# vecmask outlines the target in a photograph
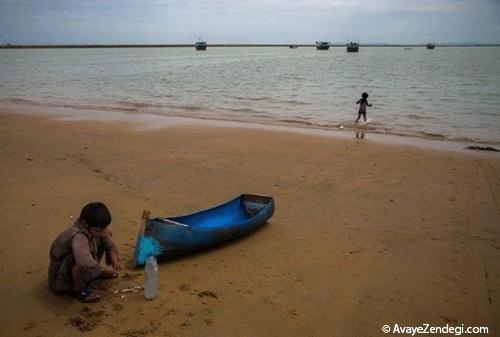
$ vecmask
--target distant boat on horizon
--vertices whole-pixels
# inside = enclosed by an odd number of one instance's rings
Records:
[[[435,44],[433,43],[428,43],[426,46],[427,49],[431,50],[435,48]]]
[[[330,43],[325,41],[316,41],[316,49],[319,50],[328,50],[330,46]]]
[[[292,44],[288,46],[290,47],[288,48],[293,49],[297,49],[298,47],[298,45]]]
[[[359,43],[350,41],[352,42],[350,42],[347,43],[347,52],[356,52],[356,54],[359,50]]]
[[[207,44],[204,40],[203,42],[201,39],[195,43],[195,49],[198,50],[206,50],[207,46]]]

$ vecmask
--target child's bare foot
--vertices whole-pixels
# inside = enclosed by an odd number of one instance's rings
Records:
[[[94,292],[89,288],[91,287],[85,287],[83,288],[78,290],[74,290],[74,297],[83,303],[94,303],[100,300],[100,295]]]

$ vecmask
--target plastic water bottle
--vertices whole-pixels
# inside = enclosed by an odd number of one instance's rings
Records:
[[[145,299],[152,300],[158,297],[158,265],[156,260],[154,256],[149,256],[146,261],[145,270]]]

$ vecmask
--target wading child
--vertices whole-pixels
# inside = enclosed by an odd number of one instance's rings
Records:
[[[365,92],[363,93],[362,94],[362,98],[361,98],[355,103],[358,104],[359,104],[359,109],[358,116],[355,122],[356,123],[358,122],[362,114],[365,122],[367,121],[366,114],[366,106],[370,107],[373,105],[368,103],[367,98],[370,96]]]
[[[90,282],[98,278],[110,279],[117,277],[119,271],[122,267],[119,258],[117,248],[111,238],[111,231],[107,228],[111,221],[111,215],[108,209],[103,203],[94,202],[86,205],[81,211],[80,216],[75,223],[59,234],[52,244],[50,250],[50,261],[48,277],[49,286],[53,293],[71,295],[85,303],[97,302],[101,296],[90,289]],[[106,265],[101,266],[100,261],[105,253]]]

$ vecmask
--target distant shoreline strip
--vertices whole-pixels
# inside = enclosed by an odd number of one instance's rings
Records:
[[[194,48],[194,44],[72,44],[50,45],[39,45],[9,44],[0,45],[0,49],[31,49],[54,48],[185,48]],[[291,45],[302,47],[315,47],[315,44],[207,44],[208,47],[288,47]],[[426,47],[426,44],[361,44],[362,47]],[[500,44],[436,44],[436,47],[500,47]],[[330,47],[344,47],[347,45],[334,43]]]

